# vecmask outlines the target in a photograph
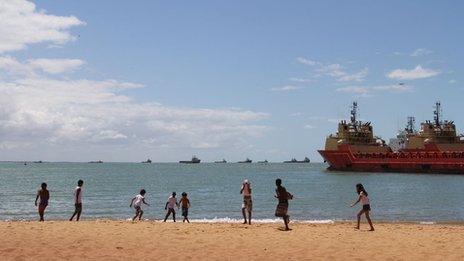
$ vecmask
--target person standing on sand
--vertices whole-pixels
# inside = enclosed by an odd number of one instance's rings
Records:
[[[242,184],[241,191],[240,189],[240,194],[244,194],[243,195],[242,214],[244,219],[244,223],[242,224],[247,224],[247,217],[246,213],[248,213],[248,224],[251,225],[252,213],[252,203],[251,190],[251,186],[250,182],[246,179],[245,179]]]
[[[183,222],[187,221],[189,224],[190,222],[188,218],[188,211],[191,205],[190,206],[190,202],[187,196],[187,194],[188,193],[184,192],[182,193],[182,197],[179,202],[179,206],[180,204],[182,208],[182,216],[184,217]]]
[[[173,221],[176,222],[175,217],[175,207],[176,205],[179,209],[179,205],[176,198],[176,192],[174,192],[173,191],[172,196],[169,197],[167,203],[166,201],[165,210],[167,210],[167,213],[165,217],[164,221],[165,223],[167,219],[172,212],[173,216]]]
[[[357,225],[356,229],[360,229],[360,220],[363,213],[365,214],[366,218],[367,219],[370,226],[370,231],[374,231],[374,228],[372,222],[370,218],[369,213],[371,209],[367,191],[366,191],[361,183],[356,184],[356,190],[359,196],[356,202],[351,205],[352,208],[354,206],[361,201],[362,205],[363,205],[362,208],[357,215]]]
[[[42,183],[41,185],[41,189],[38,190],[37,195],[35,200],[35,204],[36,208],[38,205],[38,212],[40,217],[40,221],[44,221],[44,212],[47,206],[48,206],[49,196],[49,192],[47,189],[47,185],[46,183]],[[40,198],[39,204],[37,203]]]
[[[293,199],[293,195],[286,191],[285,187],[281,186],[282,182],[279,178],[275,181],[276,187],[277,185],[275,198],[277,198],[279,202],[276,208],[275,215],[277,217],[282,217],[285,225],[285,230],[290,230],[289,225],[288,227],[289,219],[289,215],[287,214],[288,210],[288,200],[289,200]]]
[[[78,182],[78,186],[75,188],[74,193],[74,200],[75,210],[69,221],[72,221],[77,214],[76,221],[79,221],[81,215],[82,209],[82,192],[83,194],[82,187],[84,182],[82,181],[84,180],[79,180]]]
[[[145,189],[141,189],[140,194],[136,195],[131,201],[130,207],[132,207],[133,204],[136,212],[135,215],[132,220],[133,222],[138,217],[140,221],[144,212],[141,208],[142,203],[148,206],[149,206],[149,204],[145,202],[145,197],[144,197],[146,193]]]

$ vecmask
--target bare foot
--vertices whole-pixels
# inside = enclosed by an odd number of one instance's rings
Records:
[[[372,228],[368,231],[376,231],[374,230],[376,229]]]

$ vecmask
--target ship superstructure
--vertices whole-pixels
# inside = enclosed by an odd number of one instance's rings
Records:
[[[357,103],[354,102],[352,108],[350,122],[341,121],[338,126],[338,132],[334,135],[327,136],[325,150],[318,151],[329,164],[329,170],[365,171],[384,172],[423,172],[446,173],[464,173],[464,143],[462,135],[458,135],[453,121],[441,120],[441,102],[435,103],[434,120],[421,123],[419,131],[415,131],[414,125],[415,119],[408,116],[408,123],[405,129],[399,132],[396,139],[392,139],[389,146],[381,139],[374,136],[372,126],[369,122],[363,123],[357,119]]]

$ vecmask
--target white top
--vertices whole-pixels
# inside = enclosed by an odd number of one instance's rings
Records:
[[[82,203],[82,197],[83,191],[82,187],[77,186],[74,191],[74,195],[75,203]],[[77,192],[80,188],[80,193],[77,195]],[[77,200],[76,201],[76,196],[77,196]]]
[[[177,199],[175,197],[171,196],[168,199],[168,203],[167,207],[168,209],[170,208],[174,209],[172,208],[175,208],[177,201]]]
[[[242,187],[243,191],[243,195],[246,196],[251,196],[251,184],[249,183],[243,183]]]
[[[369,199],[365,194],[364,196],[364,194],[361,190],[360,195],[362,205],[366,205],[370,204]]]
[[[134,207],[139,207],[141,206],[144,199],[144,198],[145,197],[140,194],[138,194],[135,198],[134,203]]]

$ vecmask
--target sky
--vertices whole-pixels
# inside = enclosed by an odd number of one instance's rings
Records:
[[[338,120],[349,118],[350,103],[358,101],[360,119],[373,123],[375,135],[389,140],[406,124],[406,116],[415,116],[417,124],[432,119],[434,101],[441,100],[444,118],[455,121],[458,130],[464,130],[464,119],[461,113],[462,99],[464,92],[463,79],[464,2],[456,1],[129,1],[8,0],[0,2],[0,160],[87,161],[93,160],[135,162],[149,158],[156,162],[175,162],[196,155],[204,161],[227,160],[236,161],[245,159],[279,161],[308,156],[314,161],[322,161],[316,150],[324,148],[325,136],[336,132]]]

